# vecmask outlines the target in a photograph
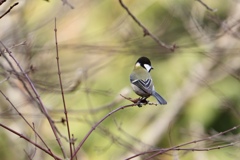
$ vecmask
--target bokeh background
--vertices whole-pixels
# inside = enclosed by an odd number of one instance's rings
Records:
[[[108,160],[125,159],[139,153],[153,149],[174,147],[180,144],[197,140],[222,132],[239,125],[240,115],[240,55],[239,50],[240,0],[219,1],[203,0],[209,9],[198,1],[192,0],[173,1],[167,0],[124,0],[123,2],[136,17],[148,30],[162,41],[170,45],[177,44],[174,52],[159,45],[149,36],[143,36],[143,31],[126,12],[117,0],[70,0],[66,1],[54,0],[45,1],[15,0],[8,0],[0,6],[1,16],[13,3],[20,2],[7,15],[0,19],[0,39],[13,54],[30,77],[51,117],[62,135],[67,137],[66,124],[61,122],[64,116],[62,96],[58,79],[54,25],[54,19],[56,18],[59,55],[63,88],[69,119],[71,133],[76,138],[75,145],[79,144],[91,127],[112,110],[131,103],[119,95],[134,98],[138,98],[131,90],[129,82],[129,76],[137,59],[141,56],[148,56],[154,68],[151,73],[157,90],[169,103],[164,106],[147,105],[140,108],[136,106],[119,111],[108,118],[92,133],[78,153],[78,159],[87,160]],[[0,89],[29,122],[34,124],[37,131],[47,143],[50,148],[61,158],[62,155],[48,122],[39,109],[35,101],[36,97],[30,97],[31,87],[22,85],[25,80],[14,62],[1,45],[0,70]],[[235,160],[240,158],[239,149],[239,129],[232,131],[201,142],[185,146],[190,150],[182,151],[172,151],[152,159],[177,160]],[[0,133],[0,160],[21,159],[51,159],[53,158],[2,127]],[[35,135],[5,98],[1,94],[0,99],[0,123],[9,127],[42,145],[39,139],[35,140]],[[64,149],[69,156],[69,144],[61,137]],[[233,146],[209,151],[207,149],[225,144]],[[201,151],[190,151],[197,148],[206,149]],[[156,102],[155,98],[149,97],[150,102]],[[144,155],[134,159],[143,159],[148,156]],[[25,90],[29,87],[30,93]],[[13,65],[15,72],[9,64]]]

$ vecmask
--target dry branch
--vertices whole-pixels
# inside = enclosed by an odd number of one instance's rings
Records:
[[[178,47],[174,44],[175,45],[168,45],[164,43],[164,42],[160,40],[145,27],[131,12],[127,7],[122,1],[123,0],[119,0],[120,3],[122,7],[126,10],[129,15],[143,30],[144,36],[149,36],[157,43],[161,46],[169,50],[173,51]]]
[[[16,6],[20,3],[18,2],[17,2],[11,6],[4,14],[0,16],[0,20],[2,18],[7,14]]]

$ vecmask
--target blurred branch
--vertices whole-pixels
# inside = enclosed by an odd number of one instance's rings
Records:
[[[75,141],[72,141],[73,150],[75,153],[76,150],[75,145]],[[72,134],[72,140],[76,139],[74,138],[74,134]],[[77,155],[75,160],[78,160]]]
[[[201,4],[208,10],[214,12],[218,11],[216,10],[218,9],[213,9],[211,8],[201,0],[195,0],[197,1]]]
[[[233,145],[239,142],[239,141],[232,143],[224,145],[222,145],[214,147],[198,149],[194,148],[179,148],[190,144],[200,143],[199,142],[211,140],[214,138],[230,132],[239,128],[240,126],[240,125],[236,126],[227,130],[223,131],[209,137],[204,138],[202,139],[196,140],[182,144],[169,148],[165,149],[156,149],[152,151],[143,152],[130,157],[125,160],[129,160],[133,158],[137,157],[141,155],[147,154],[155,152],[158,152],[154,154],[147,158],[145,159],[148,160],[149,160],[154,157],[160,154],[166,153],[166,152],[174,150],[183,150],[200,151],[205,151],[217,149],[225,148]]]
[[[59,131],[57,127],[55,128],[57,133],[58,133],[60,137],[64,139],[66,142],[70,142],[70,140],[66,137]],[[60,122],[64,124],[65,124],[66,121],[63,117]],[[57,123],[60,121],[53,121],[53,123]]]
[[[116,109],[110,112],[106,115],[98,122],[93,126],[92,127],[92,128],[85,136],[78,146],[77,146],[73,155],[73,157],[71,157],[71,160],[73,160],[73,159],[76,155],[79,150],[80,150],[84,143],[95,129],[106,119],[110,116],[118,111],[129,107],[133,107],[137,105],[139,105],[134,103],[132,104],[131,104],[119,107]]]
[[[31,156],[29,155],[25,149],[24,150],[25,154],[26,154],[28,159],[31,160],[32,160]]]
[[[17,71],[12,63],[12,62],[6,55],[2,53],[3,58],[6,60],[11,69],[12,70],[6,69],[7,68],[2,65],[1,66],[1,67],[8,72],[6,76],[7,76],[9,80],[11,76],[11,75],[15,75],[18,80],[19,80],[22,85],[22,87],[19,87],[19,84],[15,82],[12,82],[8,81],[10,85],[14,86],[15,87],[17,86],[22,93],[27,97],[27,101],[34,101],[38,106],[41,111],[42,111],[41,107],[39,103],[35,98],[31,91],[29,90],[28,86],[25,81],[24,77]]]
[[[10,76],[7,76],[6,78],[0,81],[0,84],[4,82],[9,80]]]
[[[120,95],[118,95],[110,102],[101,106],[97,107],[93,109],[68,109],[68,113],[75,114],[84,114],[89,113],[93,114],[97,113],[101,111],[103,111],[112,107],[118,104],[123,101],[123,100],[122,96],[119,96],[122,95],[128,95],[130,93],[130,89],[129,88],[125,88],[121,90],[119,94],[120,94]],[[61,110],[57,109],[49,109],[47,110],[51,113],[61,113],[63,112],[62,108]]]
[[[240,143],[240,141],[236,141],[228,144],[215,146],[216,147],[202,148],[173,148],[167,149],[169,148],[163,149],[158,149],[150,151],[140,153],[126,159],[124,160],[129,160],[145,154],[148,154],[160,151],[161,152],[163,152],[158,154],[162,154],[168,151],[198,151],[196,152],[203,151],[208,151],[221,149],[233,146],[237,144],[238,143]],[[146,160],[150,160],[154,157],[156,156],[152,156],[145,159]]]
[[[8,97],[0,90],[0,92],[3,96],[9,103],[14,109],[18,114],[25,122],[33,131],[35,134],[36,135],[37,135],[48,150],[52,155],[53,153],[51,151],[51,150],[47,145],[46,143],[38,133],[35,129],[34,125],[32,126],[27,120],[18,110]]]
[[[239,124],[238,126],[236,126],[225,131],[221,132],[220,132],[212,136],[205,138],[197,140],[196,140],[186,143],[179,145],[175,146],[177,147],[172,147],[166,150],[162,151],[160,151],[147,158],[146,160],[148,160],[156,156],[157,155],[165,153],[173,149],[174,149],[184,146],[195,143],[199,143],[199,142],[211,140],[216,137],[230,132],[239,128],[240,126]],[[232,146],[232,145],[228,145],[224,147],[231,146]],[[217,149],[219,149],[219,147],[214,148]]]
[[[16,6],[20,3],[18,2],[17,2],[11,6],[4,14],[0,16],[0,20],[2,18],[7,14]]]
[[[113,143],[121,146],[122,147],[123,147],[128,150],[130,150],[136,152],[140,152],[140,151],[135,149],[135,145],[132,144],[130,140],[131,139],[127,139],[123,138],[120,134],[118,135],[117,135],[113,132],[110,131],[109,126],[103,127],[105,126],[101,125],[99,126],[98,127],[98,133],[99,131],[102,135],[103,136],[107,138]],[[87,124],[88,123],[91,127],[93,125],[91,121],[87,120],[85,120]],[[141,140],[138,140],[134,139],[139,142]],[[129,137],[132,139],[133,139],[133,137]],[[107,148],[109,147],[105,147],[103,148]],[[122,159],[121,157],[120,159]]]
[[[237,129],[240,127],[240,125],[236,126],[225,131],[221,132],[218,133],[212,136],[198,140],[195,140],[184,144],[178,145],[174,147],[168,149],[164,151],[160,151],[147,158],[146,160],[149,160],[154,157],[160,154],[166,153],[166,152],[171,150],[174,149],[184,146],[194,143],[202,142],[203,141],[207,141],[212,139],[216,137],[227,133]],[[222,148],[234,145],[232,144],[228,145],[224,145]],[[220,149],[220,146],[216,146],[218,147],[211,148],[214,149]]]
[[[31,157],[33,159],[35,155],[37,150],[36,146],[35,146],[32,154]],[[37,134],[35,132],[34,136],[35,134],[35,143],[37,143]],[[35,129],[35,125],[36,124],[32,123],[34,129]]]
[[[6,126],[1,123],[0,122],[0,126],[11,132],[16,135],[17,135],[21,138],[22,138],[32,144],[46,153],[51,156],[56,160],[60,160],[62,159],[58,157],[42,147],[29,139],[22,134],[19,133]]]
[[[54,124],[52,120],[47,111],[47,110],[43,104],[43,103],[38,92],[37,91],[34,85],[27,74],[23,69],[19,63],[13,55],[11,51],[1,42],[3,41],[0,41],[1,45],[5,48],[6,51],[9,55],[14,61],[24,76],[31,87],[31,88],[36,96],[36,98],[37,98],[40,105],[41,109],[43,113],[46,117],[50,125],[56,139],[64,157],[65,158],[66,158],[66,154],[63,148],[61,140],[60,140],[56,131],[56,127],[57,128]]]
[[[178,47],[174,44],[175,45],[168,45],[163,42],[160,40],[154,35],[139,21],[130,11],[127,7],[122,1],[123,0],[119,0],[120,3],[122,7],[126,10],[129,15],[143,30],[144,36],[149,36],[157,43],[161,46],[169,50],[173,51]]]
[[[65,5],[67,5],[72,9],[74,9],[73,5],[72,5],[67,1],[69,0],[62,0],[63,5],[67,4]]]
[[[31,149],[29,155],[28,152],[24,149],[25,154],[26,154],[28,159],[30,160],[34,160],[33,159],[36,153],[37,149],[36,145],[35,147],[34,145],[34,149],[33,149],[31,154]],[[35,138],[35,142],[37,145],[37,137],[38,137],[36,133],[34,134]],[[35,126],[33,122],[32,124],[34,129],[35,129]]]

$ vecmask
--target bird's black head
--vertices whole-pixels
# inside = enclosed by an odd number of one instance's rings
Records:
[[[140,63],[141,67],[142,65],[147,64],[151,66],[151,61],[146,57],[140,57],[137,61],[136,63]],[[143,66],[143,67],[144,67],[145,66]]]
[[[152,70],[150,69],[153,69],[151,65],[151,61],[146,57],[141,57],[137,60],[136,65],[136,66],[139,65],[144,68],[149,72]]]

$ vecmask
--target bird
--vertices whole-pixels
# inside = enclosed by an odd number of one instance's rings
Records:
[[[142,56],[144,57],[140,57],[136,62],[132,72],[130,75],[130,80],[131,86],[134,92],[142,98],[141,100],[145,100],[149,97],[151,96],[155,97],[159,104],[162,105],[166,105],[167,103],[167,101],[160,95],[156,92],[154,86],[153,81],[151,77],[150,72],[153,68],[151,65],[151,60],[150,62],[149,58]]]

